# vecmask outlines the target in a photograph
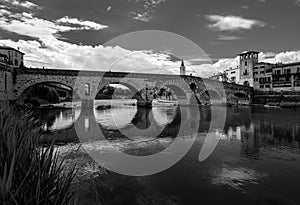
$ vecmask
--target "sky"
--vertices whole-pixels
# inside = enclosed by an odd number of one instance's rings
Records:
[[[39,67],[63,69],[75,69],[156,73],[179,73],[180,59],[186,61],[187,71],[202,77],[207,77],[217,72],[237,66],[238,62],[237,54],[241,53],[247,50],[255,50],[260,52],[259,57],[261,61],[274,63],[279,62],[287,63],[300,61],[300,27],[297,22],[300,17],[300,0],[139,0],[30,0],[26,1],[16,0],[0,0],[0,44],[19,48],[25,54],[25,65],[29,67]]]

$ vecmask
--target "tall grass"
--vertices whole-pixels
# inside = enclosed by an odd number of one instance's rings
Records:
[[[36,128],[36,124],[29,114],[25,112],[16,111],[9,106],[1,104],[0,107],[0,205],[29,205],[33,204],[38,205],[54,205],[71,204],[74,200],[74,196],[75,192],[72,188],[72,183],[76,174],[76,169],[73,165],[65,167],[64,159],[60,158],[58,153],[52,144],[43,149],[39,145],[39,135]]]

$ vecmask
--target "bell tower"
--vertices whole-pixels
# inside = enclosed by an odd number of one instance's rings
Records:
[[[182,60],[180,68],[180,74],[181,76],[185,76],[186,74],[186,68],[184,64],[184,61]]]
[[[253,75],[253,73],[254,65],[258,63],[258,56],[259,52],[255,51],[248,51],[241,54],[239,54],[240,59],[240,63],[239,67],[240,71],[240,84],[241,84],[252,87],[254,82]]]

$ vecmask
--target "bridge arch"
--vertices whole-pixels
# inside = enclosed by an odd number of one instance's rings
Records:
[[[75,77],[55,76],[50,75],[46,77],[44,77],[37,75],[23,75],[25,76],[21,76],[22,80],[18,80],[17,78],[17,81],[14,87],[14,98],[17,99],[29,88],[36,85],[40,84],[51,83],[63,85],[73,89],[74,84],[76,79]]]
[[[251,97],[249,93],[241,91],[235,91],[237,92],[232,92],[227,95],[227,101],[228,103],[241,104],[249,104],[251,100]]]
[[[142,92],[144,91],[142,87],[138,85],[133,82],[127,81],[123,81],[122,79],[118,80],[109,80],[103,79],[99,85],[97,89],[97,92],[94,93],[98,94],[103,88],[104,90],[105,86],[107,86],[111,84],[118,84],[127,87],[133,94],[132,98],[136,99],[138,102],[143,101],[143,99]]]
[[[169,81],[164,82],[156,86],[161,87],[166,87],[172,90],[176,96],[177,100],[179,105],[190,105],[194,103],[200,104],[198,103],[200,102],[196,99],[194,98],[197,98],[190,87],[189,83],[185,82],[184,80],[180,78],[181,79],[177,79]]]
[[[16,93],[16,100],[19,101],[23,101],[28,93],[29,95],[31,91],[35,88],[42,85],[47,85],[51,87],[55,87],[55,85],[61,85],[67,87],[74,95],[74,91],[73,88],[71,84],[68,84],[64,82],[58,81],[54,81],[51,80],[47,81],[36,81],[28,83],[25,84],[22,89],[19,89]],[[71,98],[72,98],[72,96],[68,96]],[[64,88],[59,88],[62,89]],[[67,90],[66,88],[65,90]]]

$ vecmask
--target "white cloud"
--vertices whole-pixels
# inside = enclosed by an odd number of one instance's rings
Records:
[[[264,22],[256,20],[248,19],[238,16],[231,16],[211,15],[206,15],[205,17],[211,22],[213,23],[211,24],[209,24],[208,27],[213,30],[224,31],[232,31],[245,30],[249,30],[253,28],[254,27],[264,27],[266,24]]]
[[[218,40],[229,41],[237,40],[244,39],[242,37],[234,36],[220,35],[219,34]]]
[[[0,9],[0,16],[6,16],[11,14],[11,12],[5,9]]]
[[[91,21],[81,20],[80,20],[76,18],[70,18],[67,16],[64,17],[57,20],[58,23],[62,23],[67,24],[80,26],[81,29],[87,29],[87,30],[91,29],[96,30],[100,30],[108,27],[109,26],[99,24]]]
[[[98,30],[103,29],[108,27],[106,25],[102,25],[89,21],[81,21],[75,18],[71,18],[65,17],[60,19],[56,22],[42,19],[40,18],[34,17],[32,13],[22,12],[24,13],[19,13],[11,14],[8,16],[0,16],[0,28],[15,33],[32,37],[37,38],[43,41],[46,39],[53,39],[57,37],[57,32],[63,32],[75,30]],[[63,25],[67,23],[69,25]]]
[[[150,16],[146,13],[140,14],[132,13],[133,15],[132,19],[144,22],[151,22],[149,21],[153,18]]]
[[[107,12],[111,10],[113,8],[110,6],[108,6],[106,10]]]
[[[75,30],[97,30],[104,29],[108,26],[101,25],[90,21],[80,20],[76,18],[64,17],[60,19],[51,21],[35,17],[34,14],[25,12],[21,13],[14,13],[9,16],[0,16],[0,28],[7,31],[35,38],[38,40],[20,40],[17,42],[7,39],[0,40],[0,44],[2,44],[13,47],[19,47],[25,54],[25,66],[38,67],[70,69],[107,70],[111,64],[116,65],[110,69],[116,71],[141,72],[149,72],[150,69],[153,73],[179,73],[180,62],[172,62],[167,54],[159,53],[155,53],[147,51],[135,51],[127,50],[117,46],[113,47],[98,45],[100,46],[78,45],[66,42],[59,38],[58,33]]]
[[[41,7],[31,2],[27,1],[11,0],[0,0],[0,2],[2,2],[6,4],[11,6],[18,7],[26,9],[41,9]]]
[[[276,54],[271,52],[263,53],[262,51],[259,55],[259,60],[264,62],[273,63],[287,63],[300,62],[300,51],[284,51],[286,52],[281,52]]]
[[[132,19],[144,22],[150,22],[152,19],[155,12],[155,8],[157,7],[161,4],[167,1],[165,0],[146,0],[143,4],[143,11],[137,12],[133,11],[132,13],[131,11],[129,15]],[[142,0],[136,0],[136,2],[140,2]]]

